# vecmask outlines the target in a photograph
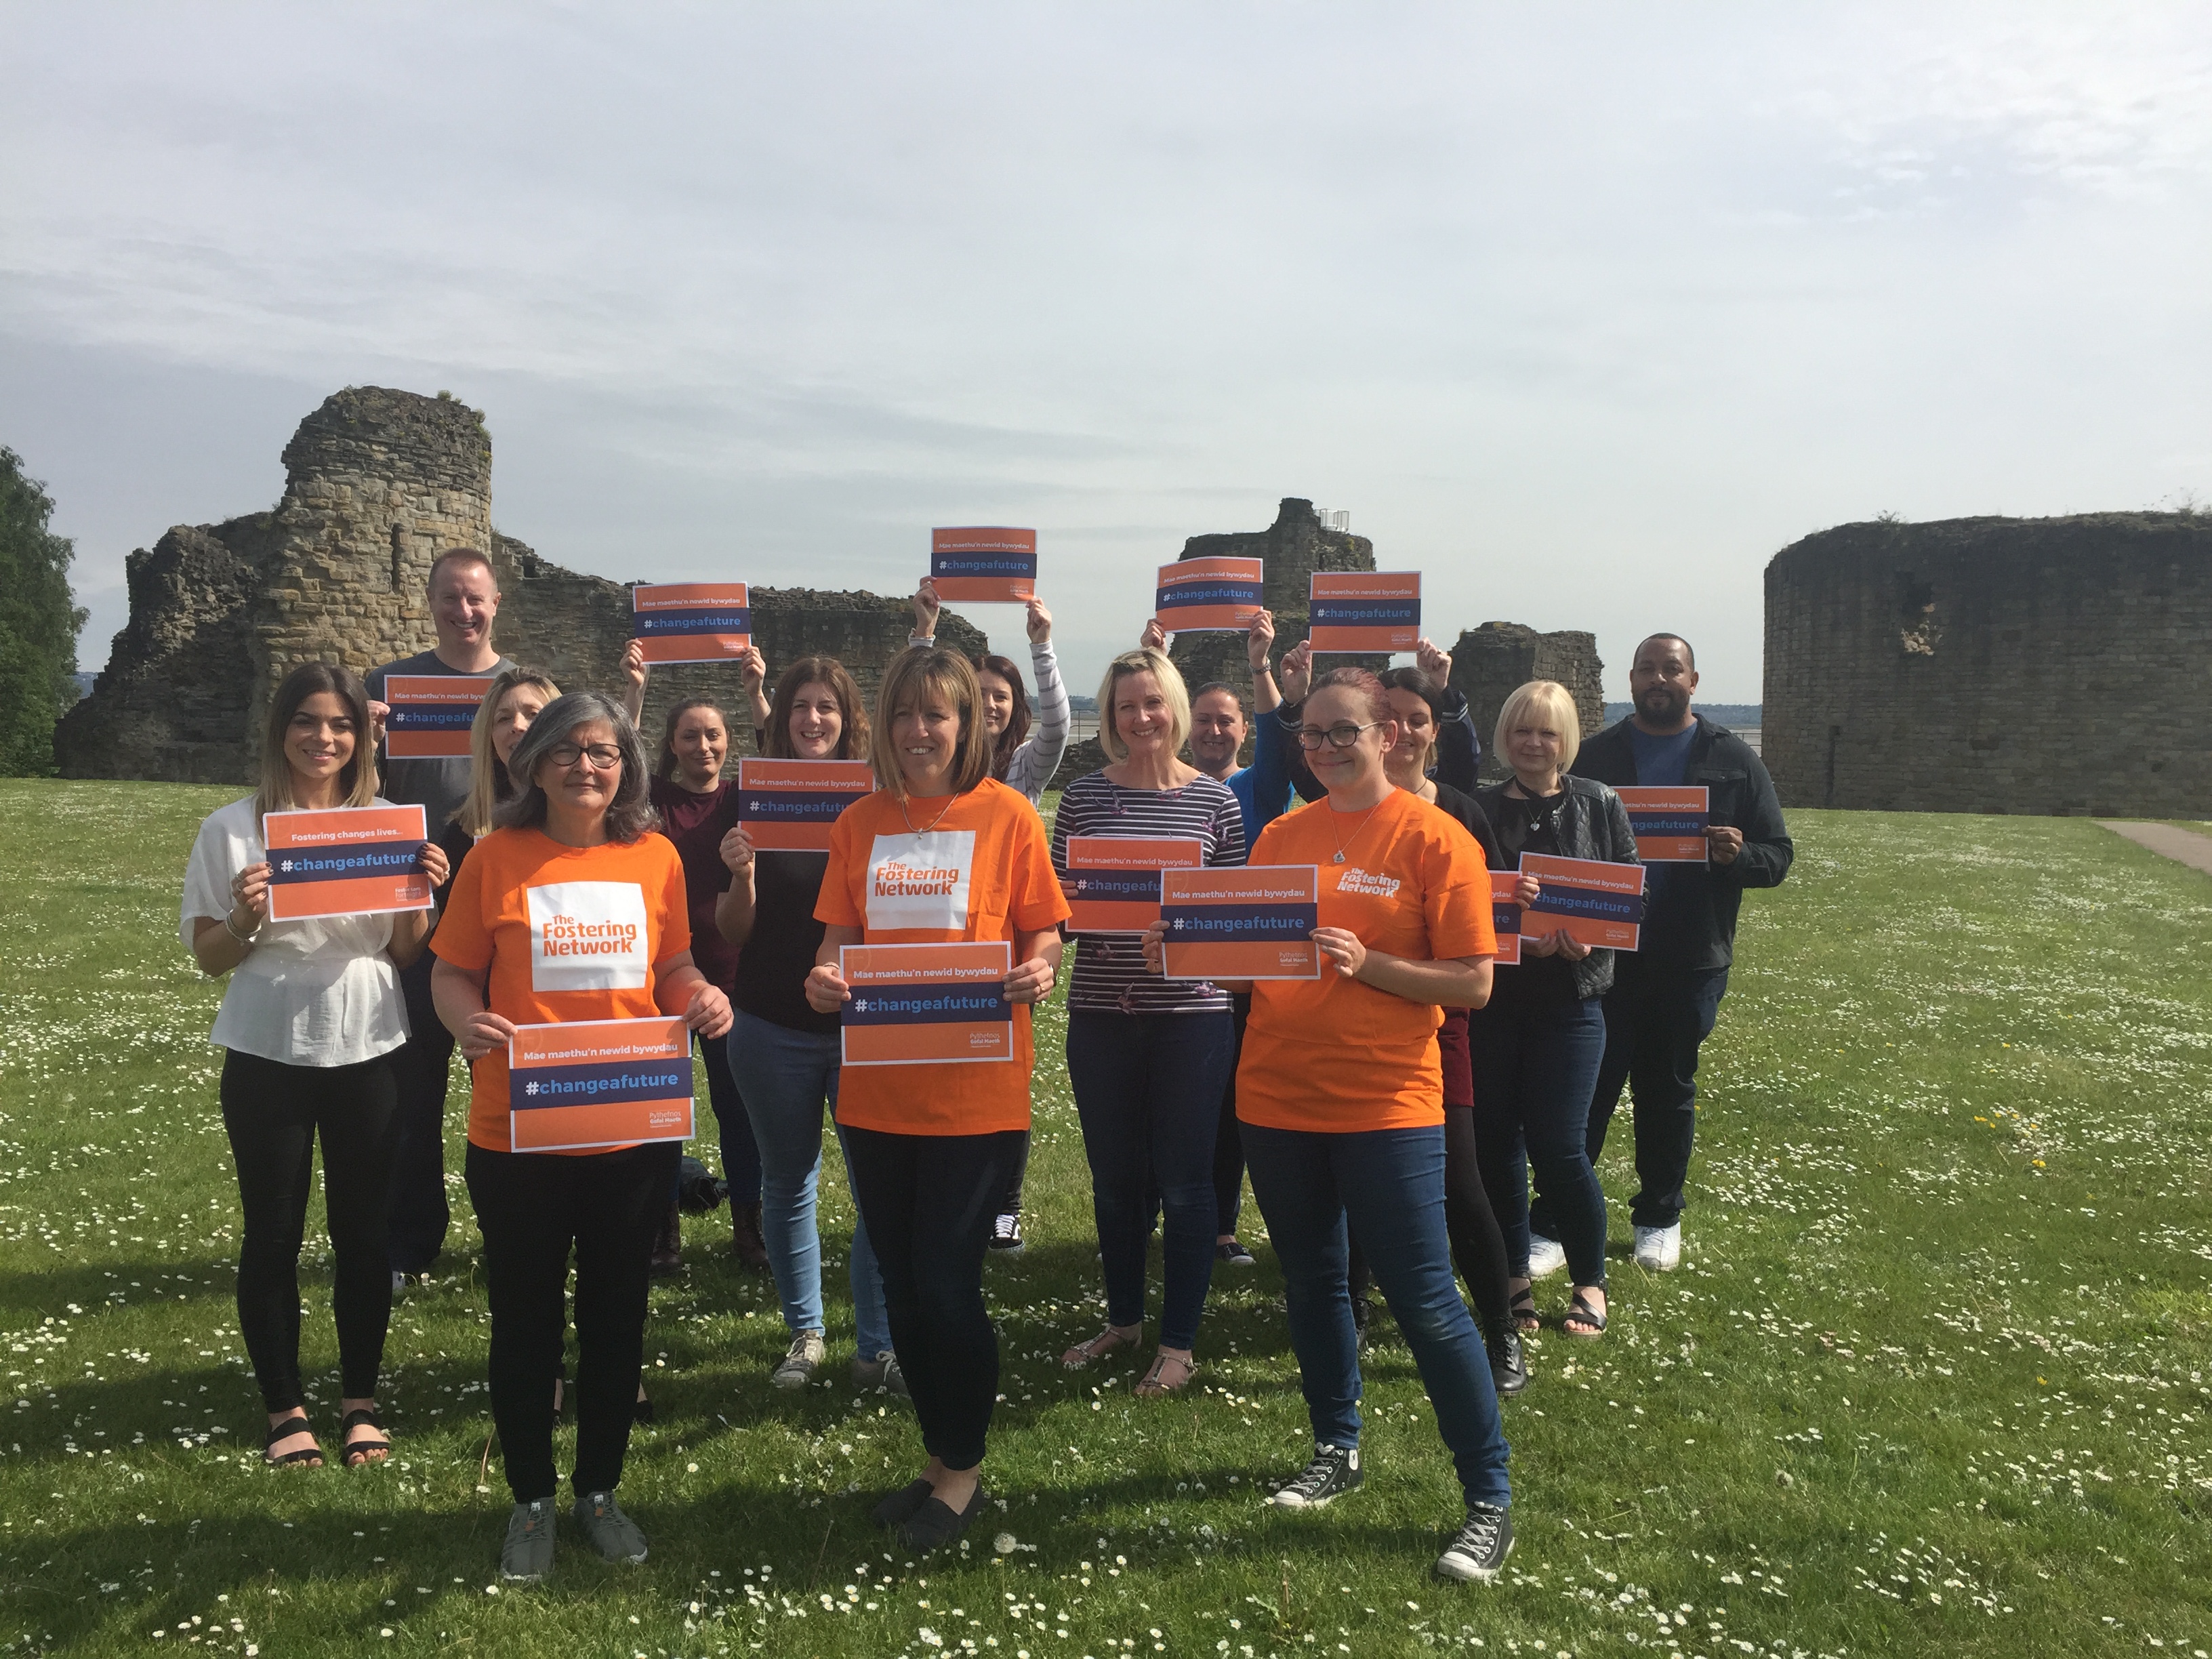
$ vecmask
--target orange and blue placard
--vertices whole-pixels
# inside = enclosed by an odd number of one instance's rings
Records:
[[[1200,840],[1187,838],[1153,838],[1071,836],[1065,845],[1071,908],[1070,930],[1077,933],[1142,933],[1158,920],[1161,913],[1161,871],[1171,868],[1202,868],[1205,851]]]
[[[749,584],[742,582],[641,584],[633,589],[634,633],[649,665],[727,661],[745,654],[751,644]]]
[[[950,602],[1024,604],[1034,595],[1037,568],[1036,532],[1032,528],[988,527],[933,528],[929,576],[939,600]]]
[[[1516,895],[1518,872],[1511,871],[1493,871],[1490,872],[1493,911],[1493,926],[1498,948],[1493,961],[1495,965],[1516,965],[1522,961],[1520,936],[1522,913]]]
[[[827,851],[831,827],[844,810],[875,790],[872,770],[866,761],[743,759],[739,762],[738,818],[757,850]]]
[[[840,970],[852,993],[842,1012],[842,1059],[847,1066],[931,1064],[1010,1061],[1015,1057],[1012,1005],[1005,997],[1003,981],[1011,970],[1011,945],[1000,941],[846,946],[840,950]]]
[[[1310,578],[1309,615],[1310,645],[1315,653],[1401,653],[1413,651],[1420,637],[1420,577],[1418,572],[1315,572]]]
[[[1318,926],[1318,867],[1311,866],[1251,866],[1222,869],[1172,869],[1162,871],[1162,918],[1168,926],[1164,939],[1164,975],[1168,979],[1222,980],[1312,980],[1320,977],[1320,951],[1311,936]]]
[[[690,1032],[683,1017],[653,1018],[517,1026],[509,1042],[510,1147],[514,1152],[580,1151],[646,1142],[688,1139],[694,1133],[694,1078]]]
[[[418,860],[426,841],[424,809],[419,805],[270,812],[264,820],[270,870],[270,918],[277,921],[424,910],[433,906],[432,884]]]
[[[482,700],[492,683],[491,676],[386,676],[384,699],[389,710],[385,723],[386,756],[391,759],[470,758],[472,725]]]
[[[1166,633],[1206,631],[1247,631],[1263,608],[1263,562],[1261,558],[1223,556],[1187,559],[1158,568],[1155,618]]]
[[[1620,787],[1616,791],[1627,811],[1640,860],[1645,862],[1707,862],[1708,850],[1705,830],[1710,820],[1709,790],[1705,787]]]
[[[1536,900],[1524,908],[1520,929],[1522,938],[1543,938],[1563,929],[1579,944],[1631,951],[1638,951],[1644,914],[1645,872],[1642,866],[1523,853],[1520,860],[1520,873],[1535,875],[1541,889]]]

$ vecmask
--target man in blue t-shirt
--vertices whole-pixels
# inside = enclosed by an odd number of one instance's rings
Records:
[[[1758,755],[1733,732],[1691,712],[1698,679],[1692,647],[1678,635],[1660,633],[1638,644],[1629,676],[1634,712],[1583,744],[1571,770],[1613,786],[1705,787],[1709,796],[1706,862],[1650,864],[1641,950],[1617,954],[1613,985],[1604,999],[1607,1043],[1589,1118],[1586,1146],[1595,1164],[1625,1082],[1632,1091],[1638,1193],[1631,1204],[1638,1263],[1662,1272],[1679,1266],[1685,1184],[1694,1138],[1695,1075],[1701,1043],[1713,1029],[1726,986],[1741,892],[1781,883],[1794,853],[1770,777]],[[1543,1226],[1540,1205],[1531,1229],[1553,1239],[1558,1235]]]

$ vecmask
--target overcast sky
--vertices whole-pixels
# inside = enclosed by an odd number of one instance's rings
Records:
[[[301,416],[349,382],[452,392],[485,410],[495,442],[495,520],[552,560],[608,575],[910,590],[933,523],[1034,524],[1072,680],[1083,690],[1149,611],[1151,574],[1190,533],[1263,528],[1285,495],[1348,510],[1384,568],[1423,570],[1432,634],[1497,618],[1595,631],[1617,696],[1635,639],[1660,626],[1693,638],[1711,700],[1758,699],[1764,562],[1803,533],[1887,510],[1917,519],[2138,507],[2212,495],[2212,331],[2206,329],[2212,11],[2203,6],[106,6],[9,4],[0,127],[0,435],[52,489],[91,613],[80,658],[98,667],[123,617],[122,559],[167,528],[267,507],[283,489],[278,453]],[[1002,647],[1019,637],[1016,611],[975,612]]]

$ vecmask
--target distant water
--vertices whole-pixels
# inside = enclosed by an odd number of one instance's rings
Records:
[[[1761,727],[1762,705],[1698,702],[1694,705],[1696,711],[1707,718],[1740,732]],[[1608,725],[1626,717],[1632,710],[1632,702],[1607,702],[1604,706],[1605,720]]]

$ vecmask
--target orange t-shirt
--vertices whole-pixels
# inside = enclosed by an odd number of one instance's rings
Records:
[[[1239,1120],[1268,1127],[1344,1133],[1443,1123],[1442,1065],[1436,1037],[1442,1012],[1345,977],[1324,957],[1318,981],[1257,981],[1237,1079],[1237,1108]],[[1274,820],[1261,835],[1250,857],[1251,865],[1316,865],[1320,870],[1318,924],[1351,931],[1369,948],[1413,961],[1495,956],[1489,874],[1481,847],[1462,824],[1407,791],[1394,791],[1363,824],[1361,814],[1335,812],[1326,800]],[[1333,863],[1340,836],[1346,862]]]
[[[881,790],[846,808],[832,827],[829,858],[814,915],[826,925],[863,928],[867,945],[1013,940],[1017,933],[1048,930],[1071,915],[1050,860],[1048,843],[1038,814],[1023,794],[988,778],[947,807],[942,799],[902,800]],[[1030,1127],[1030,1085],[1034,1060],[1030,1009],[1015,1006],[1013,1060],[845,1066],[840,1076],[836,1116],[842,1124],[895,1133],[965,1136]]]
[[[667,962],[690,949],[684,878],[678,853],[665,837],[652,832],[627,845],[611,842],[587,848],[567,848],[536,829],[496,830],[474,844],[455,876],[430,946],[441,959],[475,974],[489,969],[489,1010],[520,1025],[651,1017],[659,1014],[655,989]],[[503,1152],[511,1149],[507,1055],[502,1048],[474,1062],[468,1139],[477,1146]]]

